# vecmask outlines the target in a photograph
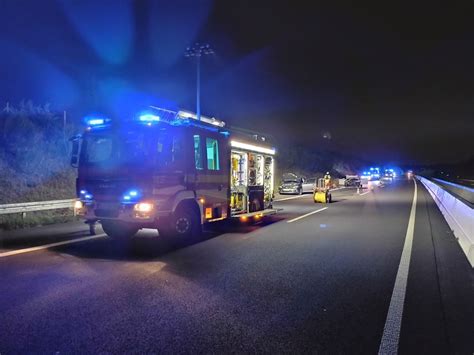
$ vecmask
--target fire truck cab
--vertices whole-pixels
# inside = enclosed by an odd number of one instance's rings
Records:
[[[87,118],[87,128],[84,133],[75,137],[73,146],[72,165],[78,167],[76,212],[92,225],[99,220],[107,236],[119,239],[132,237],[141,228],[157,228],[160,236],[195,237],[199,235],[204,224],[239,217],[242,221],[259,219],[266,215],[276,213],[272,206],[274,184],[274,161],[275,149],[264,142],[262,137],[226,129],[223,121],[203,116],[199,121],[194,113],[187,111],[173,111],[151,106],[132,119],[121,123],[97,116]]]

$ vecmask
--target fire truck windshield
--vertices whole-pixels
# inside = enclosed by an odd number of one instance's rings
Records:
[[[96,132],[85,135],[81,151],[81,164],[107,167],[120,165],[145,167],[153,165],[157,167],[167,165],[170,160],[174,160],[179,147],[174,136],[165,131],[151,133],[149,132],[137,130],[138,131],[131,131],[120,134],[115,134],[111,132]]]
[[[88,136],[85,140],[83,144],[83,162],[86,163],[96,164],[104,162],[112,159],[113,155],[113,140],[111,136],[97,136]]]

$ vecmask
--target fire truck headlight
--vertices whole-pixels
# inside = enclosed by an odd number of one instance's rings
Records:
[[[136,212],[147,213],[151,212],[152,211],[154,206],[153,205],[152,203],[148,203],[142,202],[144,203],[138,203],[134,205],[134,209]]]

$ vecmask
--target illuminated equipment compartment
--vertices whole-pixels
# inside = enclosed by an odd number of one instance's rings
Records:
[[[241,214],[252,213],[272,208],[273,194],[274,164],[274,150],[269,148],[237,141],[231,141],[231,174],[230,199],[231,215],[234,216]]]

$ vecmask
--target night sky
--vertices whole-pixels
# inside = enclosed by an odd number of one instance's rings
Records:
[[[278,140],[280,150],[292,141],[316,148],[322,146],[373,160],[409,163],[458,162],[474,154],[474,2],[362,1],[349,5],[334,1],[309,2],[291,1],[166,1],[138,0],[132,1],[0,0],[0,104],[30,99],[37,103],[49,102],[58,110],[65,109],[78,117],[92,107],[121,111],[124,105],[151,103],[170,107],[195,108],[195,62],[183,56],[186,47],[196,42],[209,42],[217,54],[203,58],[202,77],[202,114],[220,117],[230,124],[272,133]],[[331,140],[323,139],[324,132],[330,132]]]

